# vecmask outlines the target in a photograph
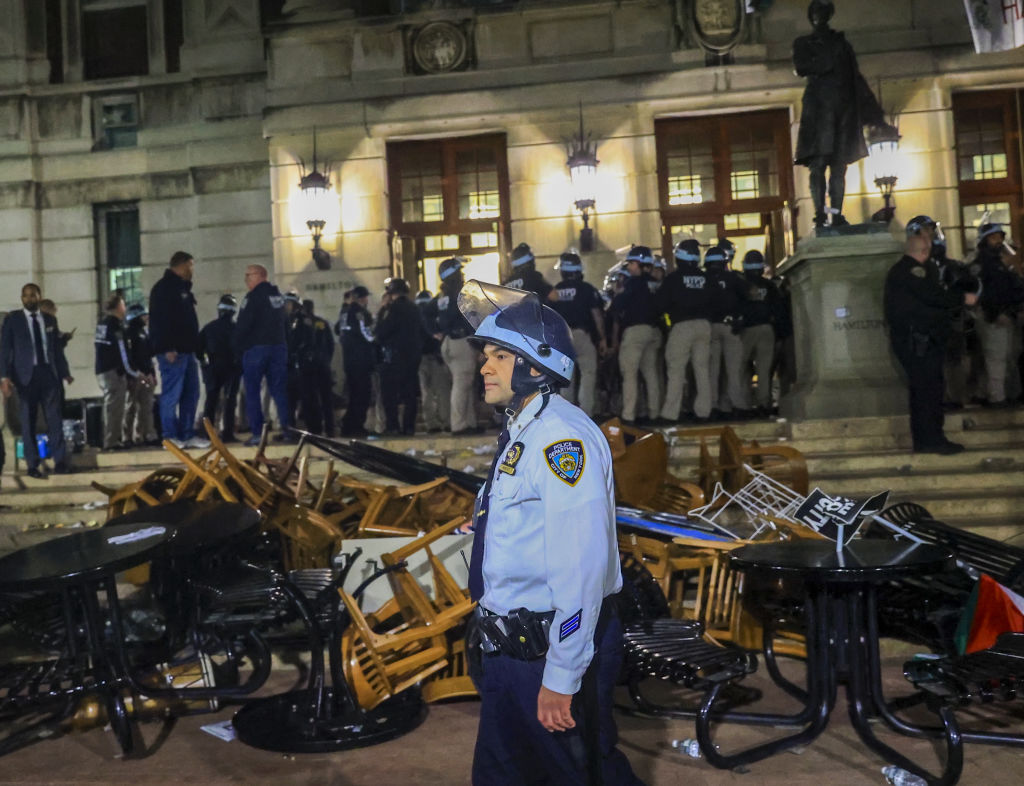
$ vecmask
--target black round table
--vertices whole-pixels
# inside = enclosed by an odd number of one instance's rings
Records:
[[[888,721],[882,690],[875,594],[879,584],[911,576],[941,573],[956,564],[951,554],[939,546],[894,540],[855,540],[837,551],[835,542],[824,540],[800,540],[746,545],[730,553],[731,568],[753,577],[783,580],[802,589],[804,618],[806,626],[806,689],[785,680],[777,668],[770,642],[773,636],[770,624],[765,627],[765,663],[776,684],[803,703],[803,709],[789,719],[802,729],[791,735],[725,756],[713,744],[710,730],[718,687],[708,691],[697,717],[697,737],[703,754],[713,766],[729,769],[757,761],[784,750],[810,743],[826,729],[840,683],[845,685],[850,719],[863,743],[890,762],[927,779],[929,783],[956,782],[934,779],[927,771],[876,737],[869,720],[880,716],[895,731],[904,731]],[[959,734],[951,714],[942,717],[947,739],[946,750],[953,767],[947,766],[946,773],[958,776],[962,764],[955,761],[961,750],[951,742]]]
[[[125,756],[133,750],[133,735],[122,693],[130,684],[124,649],[123,631],[115,578],[119,571],[144,563],[161,554],[175,534],[174,528],[164,524],[143,521],[132,524],[78,531],[61,538],[30,546],[0,558],[0,593],[39,592],[59,594],[64,623],[64,643],[60,656],[48,665],[45,686],[39,679],[27,685],[14,670],[5,681],[6,699],[13,703],[66,699],[89,693],[99,693],[105,699],[110,722]],[[99,597],[101,590],[106,597],[106,615],[101,607]]]

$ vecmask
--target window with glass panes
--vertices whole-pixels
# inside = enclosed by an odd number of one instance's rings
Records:
[[[663,253],[670,254],[674,244],[683,238],[693,237],[706,244],[721,236],[727,236],[737,245],[738,255],[753,247],[764,251],[764,236],[773,212],[782,209],[793,197],[789,110],[769,110],[757,112],[657,120],[655,125],[660,205],[663,230]]]
[[[466,278],[476,277],[495,282],[500,279],[499,266],[508,245],[508,179],[505,136],[500,134],[458,138],[389,143],[387,149],[391,225],[403,243],[402,275],[413,285],[436,293],[438,285],[437,266],[445,259],[455,255],[467,258]]]
[[[141,275],[142,271],[138,204],[132,202],[99,204],[94,207],[99,283],[99,301],[101,305],[115,290],[121,290],[127,305],[147,302],[142,287]]]
[[[1024,90],[999,90],[954,94],[953,107],[959,195],[961,210],[960,223],[962,228],[965,256],[969,256],[976,245],[977,227],[984,222],[996,222],[1004,225],[1010,238],[1024,237],[1024,213],[1022,209],[1022,180],[1021,173],[1022,139],[1022,106]]]

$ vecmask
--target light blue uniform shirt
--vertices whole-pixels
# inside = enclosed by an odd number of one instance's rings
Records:
[[[554,610],[542,685],[561,694],[575,694],[594,653],[594,632],[603,599],[622,587],[617,545],[612,460],[606,438],[585,412],[554,394],[541,412],[543,396],[537,395],[508,425],[510,440],[493,472],[482,569],[484,592],[479,605],[501,616],[518,607],[540,612]]]

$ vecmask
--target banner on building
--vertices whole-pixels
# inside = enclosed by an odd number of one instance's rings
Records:
[[[1024,0],[964,0],[966,12],[971,29],[976,52],[981,53],[1005,51],[1024,46]]]

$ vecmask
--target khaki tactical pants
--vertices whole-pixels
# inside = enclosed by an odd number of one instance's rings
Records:
[[[710,383],[712,407],[724,412],[745,408],[746,402],[742,380],[743,346],[741,336],[733,332],[732,325],[725,323],[714,323],[711,330],[710,361]],[[721,386],[723,366],[725,379],[724,391]]]
[[[667,370],[667,386],[664,405],[661,411],[661,418],[675,421],[679,418],[686,379],[687,366],[692,364],[696,390],[694,401],[694,414],[699,418],[707,418],[710,414],[712,400],[709,373],[710,348],[712,331],[710,321],[701,319],[692,319],[676,323],[672,327],[665,347],[665,359]]]
[[[127,403],[125,415],[125,438],[137,444],[151,442],[156,439],[153,411],[154,394],[152,386],[143,384],[140,378],[130,378],[127,384]]]
[[[661,347],[661,336],[656,327],[649,325],[634,325],[624,330],[619,349],[619,366],[622,377],[623,393],[622,420],[632,421],[636,419],[638,392],[638,374],[642,374],[647,390],[648,413],[649,417],[656,417],[660,409],[661,390],[660,377],[658,373],[658,354]]]
[[[756,406],[766,409],[770,409],[772,400],[771,391],[772,383],[771,379],[773,364],[775,340],[774,327],[768,323],[745,328],[742,334],[742,344],[743,350],[741,367],[746,371],[752,358],[756,368],[757,379]],[[748,378],[746,387],[749,392],[751,382]],[[746,408],[753,408],[753,401]]]
[[[426,430],[450,430],[452,378],[450,371],[439,355],[423,355],[419,368],[419,381],[421,393],[421,409]]]
[[[1008,385],[1008,370],[1012,367],[1014,376],[1017,373],[1014,350],[1016,344],[1013,334],[1016,329],[1015,321],[1005,315],[1001,315],[996,322],[989,322],[981,316],[975,323],[981,343],[984,357],[987,382],[986,393],[989,404],[1005,402],[1008,393],[1013,393],[1008,388],[1017,386]]]
[[[115,369],[97,374],[97,381],[102,392],[103,416],[103,448],[108,449],[119,446],[124,444],[125,408],[127,396],[127,385],[126,376],[119,374]]]
[[[479,352],[466,338],[456,339],[445,337],[442,343],[442,356],[451,374],[450,414],[452,433],[477,427],[475,381],[479,366],[477,361]]]
[[[577,328],[572,330],[573,345],[577,356],[576,361],[576,367],[579,373],[578,387],[576,391],[575,402],[588,416],[595,413],[598,360],[597,350],[589,333],[582,329]]]

